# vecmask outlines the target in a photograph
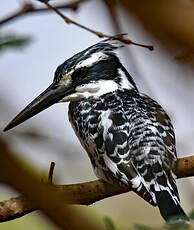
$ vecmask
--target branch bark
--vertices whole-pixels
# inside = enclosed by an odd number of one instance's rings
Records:
[[[181,178],[194,176],[194,156],[188,156],[190,157],[186,157],[178,159],[175,166],[174,171],[174,172],[178,178]]]
[[[62,185],[53,185],[54,187],[64,199],[64,204],[73,204],[90,205],[100,200],[117,195],[131,191],[130,187],[125,188],[123,187],[114,186],[100,180],[96,180],[94,181],[76,184]],[[8,221],[25,215],[39,208],[23,196],[19,196],[2,202],[0,202],[0,222]],[[187,157],[178,159],[177,163],[174,169],[174,171],[178,178],[188,177],[190,176],[194,176],[194,156]]]

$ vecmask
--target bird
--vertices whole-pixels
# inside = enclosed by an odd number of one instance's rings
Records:
[[[57,67],[52,84],[28,105],[5,127],[4,132],[16,126],[51,106],[56,103],[63,102],[70,102],[68,111],[69,119],[73,129],[81,144],[86,151],[92,164],[95,175],[100,179],[110,184],[118,186],[129,187],[138,195],[150,204],[158,207],[162,217],[167,221],[174,216],[188,220],[188,218],[181,206],[178,192],[176,184],[176,176],[172,171],[177,159],[174,128],[168,115],[162,107],[153,99],[139,91],[134,80],[120,60],[117,53],[119,49],[125,46],[123,43],[114,39],[105,39],[76,54]]]

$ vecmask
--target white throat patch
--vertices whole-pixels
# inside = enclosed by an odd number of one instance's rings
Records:
[[[131,89],[135,88],[134,87],[129,81],[125,73],[120,67],[118,70],[118,73],[121,79],[121,83],[119,84],[121,84],[121,88]]]
[[[60,102],[77,101],[78,101],[84,98],[94,97],[98,97],[104,95],[104,94],[112,92],[118,89],[118,84],[112,80],[100,80],[96,82],[93,82],[76,87],[76,91],[75,93],[65,97],[61,100],[60,101]]]

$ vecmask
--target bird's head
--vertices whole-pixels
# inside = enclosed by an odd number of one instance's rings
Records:
[[[120,62],[114,50],[124,46],[119,42],[111,39],[107,39],[92,46],[68,59],[57,68],[53,82],[49,87],[28,105],[5,127],[4,132],[16,126],[54,104],[59,102],[74,101],[78,101],[84,98],[94,97],[98,97],[104,94],[112,92],[120,88],[124,88],[137,90],[136,86],[132,78]]]

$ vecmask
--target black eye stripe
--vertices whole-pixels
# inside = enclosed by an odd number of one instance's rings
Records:
[[[72,74],[72,79],[73,81],[77,81],[78,79],[82,79],[86,77],[87,76],[88,76],[89,69],[85,67],[81,67],[83,68],[76,69]]]

